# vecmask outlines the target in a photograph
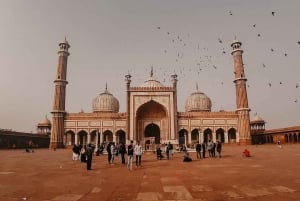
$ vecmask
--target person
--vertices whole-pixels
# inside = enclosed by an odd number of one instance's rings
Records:
[[[221,153],[222,145],[220,141],[217,141],[216,149],[218,154],[219,158],[221,158]]]
[[[161,146],[157,147],[156,151],[157,155],[157,160],[161,160],[163,158],[162,151],[160,147]]]
[[[213,158],[213,151],[212,153],[213,146],[213,142],[212,144],[211,140],[209,140],[207,146],[208,151],[209,153],[209,157],[212,158]]]
[[[201,144],[198,142],[196,146],[197,158],[197,159],[201,159],[202,158],[201,155]]]
[[[248,157],[250,157],[250,151],[247,149],[245,149],[243,153],[243,156]]]
[[[81,153],[80,158],[81,158],[81,162],[86,162],[86,151],[84,147],[82,147],[80,153]]]
[[[116,152],[115,144],[113,141],[110,146],[111,157],[110,164],[114,164],[114,160]]]
[[[106,150],[108,154],[108,162],[110,165],[112,156],[111,147],[111,143],[110,141],[107,145]]]
[[[132,166],[133,154],[133,150],[134,152],[133,147],[133,140],[132,142],[131,140],[130,145],[128,145],[128,152],[127,150],[128,157],[127,168],[130,170],[132,170]]]
[[[213,158],[217,157],[215,156],[216,148],[216,143],[213,142],[212,150],[212,154]]]
[[[124,166],[125,162],[125,158],[126,148],[124,143],[121,143],[119,148],[119,152],[121,155],[121,162]]]
[[[73,155],[72,159],[74,160],[78,160],[79,159],[80,151],[79,147],[75,144],[74,145],[72,149],[73,153]]]
[[[281,142],[279,140],[277,143],[278,148],[282,149],[280,148],[282,148]]]
[[[168,161],[169,159],[169,155],[170,157],[169,153],[170,149],[169,151],[169,147],[166,143],[165,145],[165,151],[167,159]]]
[[[206,152],[206,147],[205,142],[203,142],[201,147],[202,149],[201,148],[203,158],[205,158]]]
[[[137,141],[137,144],[135,145],[134,152],[136,156],[136,167],[141,166],[141,162],[142,150],[142,146],[140,145],[140,141]]]
[[[91,170],[92,160],[93,153],[93,149],[90,143],[89,143],[86,148],[87,163],[87,170]]]
[[[173,144],[169,143],[171,142],[169,140],[168,147],[168,152],[169,150],[168,155],[168,159],[171,159],[173,156]]]
[[[192,162],[192,160],[190,156],[189,158],[189,153],[187,152],[186,151],[184,157],[183,162]]]

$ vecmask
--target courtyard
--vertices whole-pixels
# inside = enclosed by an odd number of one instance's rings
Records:
[[[27,153],[23,150],[1,150],[0,169],[0,200],[9,201],[19,201],[23,200],[34,201],[99,201],[103,200],[112,201],[156,201],[160,200],[171,201],[179,200],[212,201],[235,200],[239,201],[252,200],[260,201],[264,200],[285,201],[291,200],[295,201],[300,200],[300,144],[283,145],[282,150],[275,145],[251,145],[247,147],[250,151],[252,157],[246,158],[241,155],[246,146],[228,145],[223,145],[223,157],[212,159],[208,158],[197,160],[195,152],[189,153],[193,160],[191,163],[182,163],[184,153],[175,153],[172,160],[157,160],[154,153],[144,153],[142,157],[142,167],[135,168],[131,171],[125,166],[120,163],[120,156],[116,158],[114,166],[107,163],[107,155],[93,156],[92,171],[86,171],[86,164],[79,161],[72,161],[72,149],[57,149],[56,151],[47,149],[38,149],[31,153]]]

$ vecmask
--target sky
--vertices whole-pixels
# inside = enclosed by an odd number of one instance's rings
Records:
[[[125,112],[126,87],[124,77],[129,72],[132,76],[131,86],[139,86],[150,77],[150,68],[153,67],[154,77],[166,86],[171,86],[170,75],[176,73],[178,77],[178,110],[184,112],[185,100],[196,90],[196,86],[212,100],[212,111],[235,111],[236,104],[231,43],[235,38],[242,42],[243,59],[247,80],[247,89],[251,119],[256,113],[265,120],[267,129],[300,125],[300,76],[299,56],[300,52],[300,15],[298,10],[300,1],[294,0],[226,0],[222,1],[212,0],[208,1],[200,0],[129,0],[85,1],[75,0],[53,1],[15,0],[0,0],[0,70],[1,74],[0,85],[0,128],[29,132],[35,132],[37,123],[47,117],[51,120],[54,92],[54,81],[57,68],[59,43],[66,37],[70,45],[68,61],[66,107],[67,112],[92,111],[92,100],[99,94],[104,92],[106,83],[109,91],[120,101],[120,112]]]

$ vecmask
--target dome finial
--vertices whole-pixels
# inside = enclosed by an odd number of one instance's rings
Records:
[[[198,92],[199,91],[198,88],[198,82],[196,82],[196,91]]]
[[[151,66],[150,78],[151,77],[153,77],[153,66]]]

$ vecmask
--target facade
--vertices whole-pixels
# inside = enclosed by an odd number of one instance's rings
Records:
[[[41,133],[33,133],[19,132],[8,129],[0,129],[0,149],[16,149],[32,147],[33,148],[45,148],[49,147],[49,144],[50,140],[49,136]]]
[[[234,111],[211,111],[212,104],[210,98],[196,88],[196,91],[189,96],[186,100],[184,113],[177,110],[177,75],[171,75],[171,81],[170,86],[165,86],[154,78],[152,69],[149,79],[144,82],[141,86],[131,86],[131,75],[125,75],[126,95],[126,112],[119,112],[119,102],[108,90],[106,85],[104,92],[98,95],[92,102],[92,112],[66,113],[65,108],[66,76],[69,43],[66,40],[60,43],[59,58],[57,76],[55,80],[55,90],[53,112],[53,119],[50,146],[50,148],[58,148],[75,144],[81,144],[92,143],[97,146],[102,143],[113,141],[117,143],[128,143],[132,140],[135,142],[139,140],[146,144],[156,144],[163,143],[184,144],[187,146],[191,146],[197,142],[220,141],[224,143],[243,144],[247,144],[251,143],[249,110],[246,87],[246,79],[243,65],[241,43],[235,40],[231,45],[233,49],[232,53],[234,61],[236,96],[237,109]]]
[[[256,114],[251,121],[250,126],[251,124],[251,132],[252,144],[258,144],[275,143],[279,142],[284,144],[289,143],[289,144],[294,143],[300,143],[300,126],[296,126],[281,128],[265,130],[265,124],[266,122],[260,117]]]

